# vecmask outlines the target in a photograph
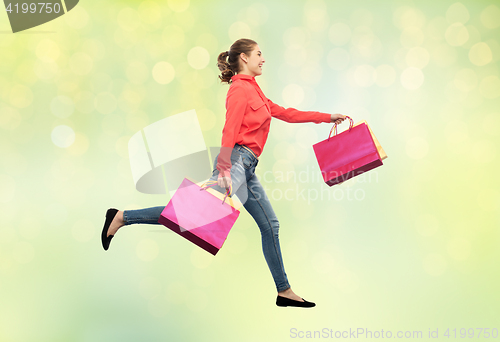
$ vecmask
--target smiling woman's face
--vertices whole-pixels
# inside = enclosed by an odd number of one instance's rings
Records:
[[[243,70],[241,72],[255,77],[262,74],[262,65],[265,61],[262,55],[261,48],[256,44],[254,48],[251,52],[250,56],[244,55],[246,54],[241,54],[243,66]],[[246,61],[246,63],[243,62]]]

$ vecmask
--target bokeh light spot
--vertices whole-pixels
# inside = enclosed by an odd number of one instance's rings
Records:
[[[447,29],[445,33],[445,38],[448,44],[452,46],[460,46],[464,44],[468,41],[469,37],[469,33],[466,27],[461,23],[452,23]]]
[[[112,112],[116,109],[117,103],[116,99],[114,95],[108,92],[102,92],[97,95],[94,100],[94,105],[97,111],[103,114],[108,114]]]
[[[95,108],[94,105],[94,95],[92,92],[88,91],[81,91],[76,95],[74,99],[75,101],[75,105],[78,111],[79,111],[86,114],[93,112]]]
[[[191,67],[199,70],[204,68],[208,65],[210,60],[210,56],[208,52],[205,48],[198,46],[193,48],[188,52],[187,59],[188,62]]]
[[[297,67],[301,66],[305,64],[307,60],[307,52],[304,47],[292,46],[286,49],[284,53],[284,59],[285,63],[291,66]]]
[[[444,34],[449,25],[445,18],[441,16],[438,16],[434,18],[427,24],[425,34],[426,32],[426,37],[428,37],[434,40],[435,41],[442,41],[444,38]]]
[[[312,32],[320,32],[325,30],[328,26],[328,11],[327,13],[326,5],[323,0],[308,0],[304,6],[305,26]]]
[[[420,69],[422,69],[428,65],[430,59],[430,55],[428,51],[423,47],[414,47],[409,50],[408,51],[406,55],[406,64],[410,67],[414,67]]]
[[[424,76],[421,70],[417,68],[411,67],[409,67],[402,72],[400,78],[401,83],[404,88],[412,90],[417,89],[422,86],[422,85],[424,81]]]
[[[60,50],[58,44],[55,42],[49,39],[44,39],[40,41],[36,47],[35,52],[38,58],[42,61],[46,62],[55,61],[59,58],[60,54]]]
[[[446,18],[447,22],[451,24],[457,22],[464,24],[470,19],[470,15],[468,10],[465,5],[459,2],[453,4],[447,9],[446,14]]]
[[[84,8],[83,6],[76,6],[64,16],[65,24],[75,29],[82,29],[86,27],[89,21],[89,16],[87,12]]]
[[[444,44],[445,45],[439,45],[434,48],[431,53],[431,57],[432,59],[438,66],[443,67],[447,67],[452,65],[456,62],[457,58],[457,54],[456,50],[448,45]]]
[[[300,105],[304,99],[304,92],[303,88],[296,84],[288,84],[283,90],[282,95],[283,99],[287,106],[292,107],[294,107]]]
[[[23,85],[18,85],[13,86],[10,92],[10,103],[14,106],[18,108],[25,108],[29,106],[32,102],[34,97],[31,89]]]
[[[500,8],[493,4],[488,6],[482,11],[480,15],[480,19],[485,28],[491,29],[499,28],[500,24]]]
[[[317,84],[320,82],[323,75],[323,71],[321,65],[318,63],[314,63],[312,62],[302,67],[300,74],[302,79],[303,80],[309,84]]]
[[[393,16],[393,20],[395,25],[399,28],[403,30],[408,27],[412,27],[421,28],[424,26],[426,19],[423,13],[418,9],[406,6],[398,8],[394,11]]]
[[[484,42],[479,42],[471,47],[469,51],[469,60],[475,65],[479,66],[483,66],[491,62],[493,57],[492,52],[488,44]]]
[[[129,81],[134,84],[142,84],[147,81],[147,80],[149,76],[149,70],[146,64],[142,62],[136,61],[129,64],[128,65],[126,70],[126,74]]]
[[[138,8],[138,13],[141,20],[145,23],[150,24],[154,24],[160,21],[162,17],[162,9],[158,3],[151,1],[142,1]]]
[[[189,6],[190,2],[189,0],[167,0],[167,4],[170,9],[175,12],[183,12],[187,10]]]
[[[299,47],[306,45],[306,44],[308,40],[308,35],[305,29],[301,27],[293,27],[286,29],[286,30],[283,35],[283,41],[286,47],[294,47],[296,48]]]
[[[171,82],[174,78],[175,76],[175,69],[170,63],[163,61],[161,62],[156,63],[152,70],[152,75],[156,82],[160,84],[167,84]]]
[[[37,75],[39,79],[47,81],[53,79],[57,74],[59,70],[58,64],[53,61],[41,62],[43,61],[36,61],[34,67],[34,71],[36,75]]]
[[[75,139],[75,133],[71,127],[64,125],[60,125],[55,127],[52,131],[51,136],[52,142],[57,146],[61,148],[66,148],[70,146],[74,143]]]
[[[86,135],[78,132],[75,135],[75,142],[68,148],[68,152],[73,155],[78,156],[83,154],[88,151],[89,146],[90,144],[89,140]]]
[[[215,126],[217,122],[217,118],[214,112],[209,109],[205,108],[201,108],[196,110],[201,129],[204,131],[208,131],[215,127]]]
[[[338,46],[342,46],[346,44],[350,41],[352,32],[350,28],[347,24],[341,23],[335,23],[330,27],[328,35],[329,39],[334,45]]]
[[[118,24],[123,30],[128,31],[133,31],[137,29],[140,25],[140,20],[139,15],[137,11],[129,7],[124,7],[126,8],[121,9],[118,14],[117,17],[117,22]]]
[[[374,77],[375,69],[370,65],[361,65],[356,68],[356,69],[354,73],[355,83],[359,86],[363,87],[367,87],[371,86],[374,82]]]
[[[0,127],[7,130],[13,130],[17,128],[22,122],[22,117],[18,109],[14,108],[10,106],[2,106],[0,103],[0,114],[1,112],[0,119]]]
[[[238,22],[234,22],[229,28],[228,31],[229,37],[231,41],[236,41],[236,40],[241,38],[242,37],[251,37],[252,35],[252,31],[250,27],[245,23],[240,21],[236,21]]]
[[[400,39],[401,45],[407,48],[411,48],[413,47],[422,45],[422,44],[424,40],[424,35],[421,29],[416,27],[406,27],[401,34]]]
[[[185,40],[185,35],[183,30],[181,27],[174,25],[170,25],[165,27],[162,33],[162,40],[165,45],[173,49],[181,47],[184,44]]]

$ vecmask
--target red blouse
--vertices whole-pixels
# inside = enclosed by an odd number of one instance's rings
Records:
[[[269,132],[270,122],[272,117],[291,123],[313,122],[316,123],[331,123],[331,114],[314,111],[302,111],[292,108],[285,108],[278,105],[267,99],[258,85],[254,77],[243,74],[238,74],[231,77],[232,82],[227,94],[226,101],[226,119],[222,134],[221,150],[219,154],[217,165],[217,170],[219,170],[219,178],[223,176],[230,177],[231,162],[230,157],[235,144],[245,145],[252,150],[257,157],[262,153]]]

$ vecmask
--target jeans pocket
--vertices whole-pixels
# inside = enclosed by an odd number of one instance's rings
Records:
[[[249,157],[244,154],[242,156],[242,163],[244,168],[248,170],[252,167],[253,162],[252,161]]]

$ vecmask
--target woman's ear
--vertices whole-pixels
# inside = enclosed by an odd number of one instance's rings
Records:
[[[246,63],[248,63],[247,57],[244,53],[240,53],[240,58]]]

